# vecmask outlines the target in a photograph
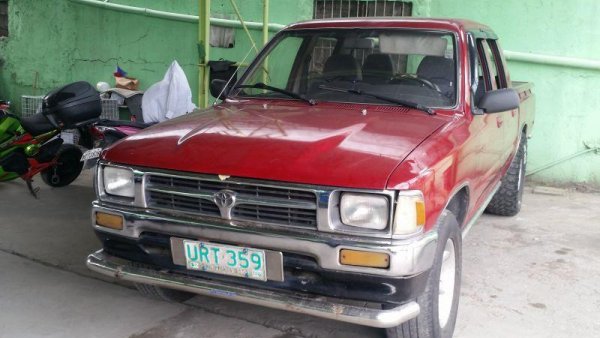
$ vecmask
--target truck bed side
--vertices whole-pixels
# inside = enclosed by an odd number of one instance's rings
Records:
[[[519,113],[520,125],[521,129],[526,128],[526,136],[530,137],[533,128],[535,117],[535,96],[532,90],[534,84],[530,82],[526,82],[512,81],[512,88],[516,90],[519,95],[520,101]]]

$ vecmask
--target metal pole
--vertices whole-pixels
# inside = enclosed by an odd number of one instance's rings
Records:
[[[582,155],[591,152],[595,152],[600,155],[600,147],[598,146],[593,147],[586,145],[587,149],[578,152],[560,159],[551,162],[535,169],[528,172],[527,172],[526,176],[530,176],[547,169]]]
[[[263,37],[263,46],[266,45],[269,39],[269,33],[268,29],[269,21],[269,0],[263,0],[263,27],[262,31]]]
[[[575,58],[571,57],[555,56],[522,52],[504,51],[505,58],[510,61],[516,61],[548,65],[557,66],[580,68],[594,70],[600,70],[600,60]]]
[[[208,63],[210,55],[210,0],[199,0],[199,25],[198,27],[199,41],[198,45],[200,54],[199,61],[199,78],[198,97],[198,106],[205,109],[208,105],[209,94],[208,96],[209,80]]]
[[[199,21],[199,16],[176,13],[154,10],[146,8],[122,5],[112,3],[98,0],[70,0],[71,2],[105,9],[151,17],[185,22],[196,23]],[[221,18],[210,18],[211,24],[216,26],[232,28],[243,28],[241,24],[238,20],[233,20]],[[244,21],[248,29],[257,30],[262,30],[262,23],[258,22]],[[276,32],[285,27],[285,25],[272,23],[268,27],[271,32]]]
[[[253,38],[247,27],[245,22],[239,10],[235,1],[236,0],[230,0],[230,2],[239,21],[242,26],[243,29],[247,35],[251,43],[254,50],[255,50],[257,54],[259,51]],[[265,29],[263,24],[263,31]],[[267,28],[268,30],[268,25]]]
[[[268,27],[269,17],[269,0],[263,0],[263,32],[262,30],[263,36],[263,46],[267,44],[269,38],[268,33],[268,29],[265,29],[265,27]],[[265,58],[263,66],[263,83],[267,83],[268,81],[268,58]]]

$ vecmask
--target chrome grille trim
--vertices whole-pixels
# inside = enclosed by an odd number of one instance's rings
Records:
[[[314,210],[316,209],[316,203],[314,202],[295,201],[272,198],[261,199],[257,197],[243,194],[237,194],[237,205],[245,204],[249,204],[267,206],[275,206],[283,208],[292,208]],[[150,187],[145,190],[152,192],[155,192],[195,198],[207,200],[211,202],[213,201],[213,193],[197,193],[189,191],[183,191],[166,189],[154,188]]]
[[[235,205],[231,211],[231,219],[275,224],[285,226],[317,229],[317,195],[314,191],[283,187],[276,187],[252,183],[231,181],[222,181],[201,177],[172,175],[157,173],[145,173],[146,205],[150,208],[187,212],[198,215],[219,216],[220,210],[215,203],[213,194],[225,190],[235,192]]]
[[[176,216],[180,216],[191,219],[209,217],[215,220],[220,219],[220,224],[234,227],[255,228],[270,232],[278,232],[295,233],[309,236],[315,229],[323,233],[350,235],[357,238],[377,238],[390,240],[408,238],[413,236],[392,236],[392,226],[397,190],[384,190],[357,188],[348,188],[262,180],[235,177],[225,180],[229,184],[258,186],[258,187],[286,189],[315,195],[317,200],[311,199],[316,205],[316,226],[309,227],[303,226],[292,226],[246,219],[230,220],[221,219],[219,212],[198,213],[191,210],[178,210],[168,207],[152,206],[147,203],[152,192],[149,176],[201,180],[207,183],[214,182],[224,182],[216,175],[200,174],[134,166],[126,166],[122,164],[105,161],[100,161],[97,167],[97,173],[95,183],[99,200],[110,205],[125,205],[136,208],[145,209],[148,213]],[[390,202],[389,223],[387,228],[379,231],[347,226],[341,223],[339,215],[339,199],[343,192],[352,192],[376,194],[385,196]],[[114,166],[133,169],[134,173],[136,197],[133,203],[127,203],[111,198],[104,193],[102,178],[102,171],[105,166]],[[216,205],[206,200],[207,205]]]

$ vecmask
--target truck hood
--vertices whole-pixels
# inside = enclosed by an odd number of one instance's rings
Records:
[[[396,106],[370,106],[351,104],[320,103],[313,107],[300,102],[262,101],[223,104],[206,110],[199,110],[179,118],[161,123],[129,137],[110,148],[103,154],[103,159],[118,163],[158,169],[164,169],[197,173],[332,186],[377,189],[384,189],[389,176],[404,158],[427,137],[448,121],[448,117],[428,115],[424,112]]]

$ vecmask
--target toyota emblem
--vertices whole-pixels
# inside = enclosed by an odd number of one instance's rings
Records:
[[[229,190],[223,190],[216,192],[213,196],[213,200],[215,204],[216,204],[220,211],[221,217],[227,219],[231,219],[231,210],[234,206],[236,201],[236,192]]]

